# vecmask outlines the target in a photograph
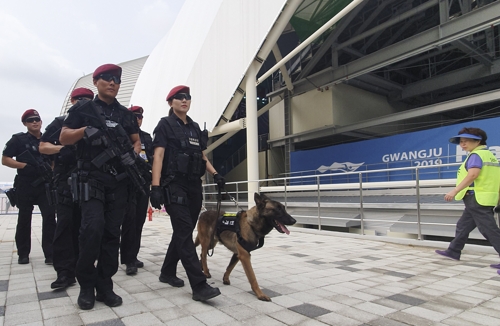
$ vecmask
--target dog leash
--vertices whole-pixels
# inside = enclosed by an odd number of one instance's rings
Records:
[[[221,209],[222,195],[222,187],[219,187],[218,185],[217,204],[217,215],[216,215],[219,219]],[[238,206],[238,203],[234,197],[230,195],[226,189],[224,189],[225,193],[229,198],[229,200],[235,203],[235,206]],[[212,257],[214,252],[214,248],[212,248],[211,253],[207,251],[207,255],[210,257]],[[213,232],[215,233],[217,228],[215,228]],[[212,235],[212,240],[214,237],[214,235]]]
[[[218,184],[217,186],[218,190],[217,199],[217,218],[219,218],[220,214],[222,198],[222,193],[221,188]],[[210,251],[207,251],[207,253],[208,257],[212,257],[214,252],[214,248],[212,248],[210,254]],[[216,231],[216,228],[214,228],[213,233],[211,239],[213,239],[215,235],[214,235]],[[227,194],[227,191],[226,192]]]

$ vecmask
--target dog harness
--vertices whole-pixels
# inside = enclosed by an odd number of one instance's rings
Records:
[[[240,229],[240,219],[242,211],[236,213],[226,213],[218,217],[216,233],[217,236],[221,242],[220,234],[225,231],[236,233],[238,243],[249,253],[254,250],[261,248],[264,244],[264,237],[259,238],[257,245],[253,245],[253,244],[247,241],[242,237]]]

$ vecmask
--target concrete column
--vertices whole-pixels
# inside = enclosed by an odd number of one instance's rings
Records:
[[[246,87],[246,114],[247,152],[247,166],[248,188],[248,209],[255,205],[253,198],[255,192],[259,193],[259,186],[258,182],[259,178],[258,142],[257,103],[257,91],[255,83],[256,78],[260,64],[254,60],[249,68],[247,72]]]

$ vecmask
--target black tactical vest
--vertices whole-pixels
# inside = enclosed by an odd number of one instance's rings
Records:
[[[168,147],[165,151],[163,166],[167,168],[162,170],[162,175],[169,177],[178,175],[192,179],[199,178],[205,174],[206,170],[206,161],[203,160],[201,148],[205,148],[208,141],[208,131],[201,132],[199,126],[196,122],[192,122],[193,126],[197,133],[199,145],[197,146],[191,144],[188,136],[179,124],[175,115],[172,116],[165,117],[161,118],[167,123],[167,130],[176,137],[174,142],[168,141]]]

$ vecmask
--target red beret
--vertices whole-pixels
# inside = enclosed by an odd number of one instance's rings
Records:
[[[185,93],[190,94],[190,89],[188,86],[180,85],[171,89],[166,98],[167,101],[169,101],[172,97],[178,93]]]
[[[71,95],[71,99],[86,98],[93,99],[94,97],[94,93],[89,89],[81,87],[82,88],[77,88],[72,91]]]
[[[27,109],[23,114],[21,118],[22,122],[25,122],[26,119],[30,117],[40,117],[39,113],[34,109]]]
[[[107,73],[111,74],[118,77],[121,77],[122,72],[122,68],[116,65],[112,64],[106,64],[99,66],[94,72],[93,74],[93,78],[97,78],[100,74]]]
[[[142,107],[138,106],[133,106],[128,109],[134,113],[138,113],[142,114],[144,111]]]

